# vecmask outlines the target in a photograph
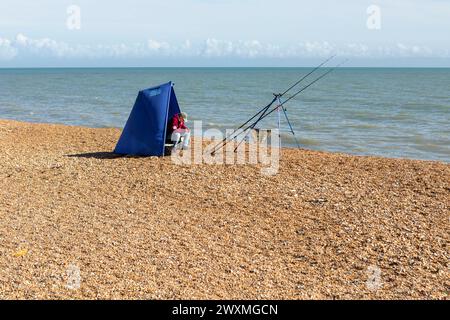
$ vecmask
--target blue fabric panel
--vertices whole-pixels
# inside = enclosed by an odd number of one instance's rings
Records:
[[[154,88],[144,90],[139,92],[137,99],[114,152],[118,154],[142,156],[164,156],[164,149],[166,130],[168,119],[170,97],[173,91],[171,82]]]

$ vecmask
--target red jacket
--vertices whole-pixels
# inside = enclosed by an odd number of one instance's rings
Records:
[[[174,131],[180,129],[188,129],[186,125],[185,124],[184,119],[181,118],[179,114],[175,115],[171,121],[169,129],[173,132]]]

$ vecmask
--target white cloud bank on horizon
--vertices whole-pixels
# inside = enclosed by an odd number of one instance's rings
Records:
[[[385,45],[372,46],[359,43],[352,43],[337,45],[326,41],[308,42],[300,42],[290,45],[281,45],[270,43],[264,43],[256,40],[246,41],[229,41],[210,38],[203,42],[193,43],[187,40],[179,44],[175,44],[153,40],[141,43],[127,44],[101,45],[70,44],[48,38],[32,39],[20,32],[14,39],[0,38],[0,61],[12,61],[20,57],[36,57],[66,59],[94,59],[111,58],[115,59],[138,58],[182,58],[186,57],[209,58],[239,58],[243,59],[264,58],[272,59],[293,58],[319,58],[336,54],[343,57],[374,58],[450,58],[450,53],[448,49],[438,50],[429,47],[414,44],[396,43]]]

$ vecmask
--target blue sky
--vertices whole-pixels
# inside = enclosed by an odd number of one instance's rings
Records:
[[[344,0],[340,1],[322,0],[311,1],[293,0],[180,0],[163,1],[145,0],[110,1],[66,0],[1,0],[0,5],[0,67],[91,66],[299,66],[312,65],[332,54],[350,58],[349,66],[450,66],[450,0]]]

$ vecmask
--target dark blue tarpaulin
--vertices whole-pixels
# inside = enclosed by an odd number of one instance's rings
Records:
[[[125,127],[115,149],[114,153],[125,155],[148,156],[164,156],[166,132],[168,121],[181,111],[174,91],[172,81],[160,86],[140,91]]]

